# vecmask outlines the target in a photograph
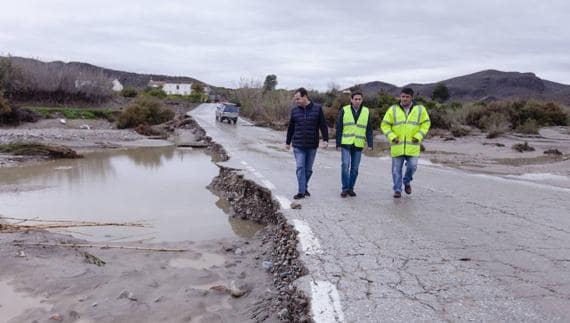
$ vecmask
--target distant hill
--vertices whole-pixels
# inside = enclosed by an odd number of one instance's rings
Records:
[[[412,87],[417,94],[426,97],[431,97],[432,91],[438,83],[443,83],[448,87],[450,95],[449,101],[469,102],[470,101],[487,101],[511,99],[532,99],[542,101],[551,101],[561,103],[566,105],[570,105],[570,85],[561,84],[539,78],[533,73],[506,72],[494,70],[486,70],[480,72],[453,78],[434,83],[422,84],[411,83],[404,87]],[[391,95],[397,96],[402,88],[388,83],[376,81],[357,85],[367,95],[372,95],[382,90]]]
[[[180,76],[169,76],[157,74],[142,74],[120,71],[96,66],[91,64],[79,62],[73,62],[65,63],[60,61],[44,62],[34,59],[19,57],[9,57],[13,62],[40,64],[45,64],[55,70],[62,70],[62,67],[72,67],[87,74],[101,74],[110,79],[118,79],[123,86],[130,86],[138,88],[142,88],[146,87],[151,79],[155,81],[161,81],[181,83],[189,83],[198,82],[207,85],[209,85],[192,77]]]

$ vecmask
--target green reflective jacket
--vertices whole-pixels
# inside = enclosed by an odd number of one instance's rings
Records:
[[[355,122],[353,114],[351,104],[343,107],[344,112],[343,115],[343,126],[342,131],[341,145],[350,145],[354,144],[355,147],[362,148],[365,146],[366,138],[366,129],[368,124],[369,116],[369,110],[366,106],[362,106],[358,120]]]
[[[430,119],[426,108],[421,105],[413,105],[407,117],[403,108],[398,104],[389,107],[380,125],[382,131],[389,141],[391,145],[391,157],[406,156],[420,156],[420,145],[430,128]],[[399,138],[399,143],[393,143],[394,138]],[[414,143],[411,139],[416,138],[418,142]]]

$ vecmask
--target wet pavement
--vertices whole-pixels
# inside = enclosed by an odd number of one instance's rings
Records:
[[[295,164],[292,152],[284,149],[285,133],[256,127],[240,119],[237,126],[215,122],[213,104],[204,104],[190,113],[214,140],[224,146],[231,158],[225,165],[243,169],[245,175],[271,190],[282,206],[283,212],[299,232],[303,260],[311,274],[299,280],[300,287],[313,297],[312,314],[316,322],[444,321],[570,321],[570,189],[533,181],[470,173],[421,162],[413,184],[413,193],[398,200],[392,198],[389,158],[363,156],[356,191],[357,197],[340,199],[340,153],[331,148],[318,151],[310,186],[311,197],[301,201],[302,209],[290,209],[291,198],[296,192]]]
[[[206,187],[218,173],[218,168],[203,151],[188,148],[178,149],[171,147],[154,147],[102,152],[87,154],[84,159],[72,160],[57,160],[30,166],[0,169],[0,215],[19,219],[64,220],[104,222],[143,222],[150,228],[114,227],[78,228],[58,231],[94,241],[151,241],[155,242],[215,239],[239,236],[249,238],[261,227],[252,222],[228,217],[230,210],[226,203]]]

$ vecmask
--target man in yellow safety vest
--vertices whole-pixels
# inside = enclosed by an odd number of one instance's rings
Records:
[[[428,113],[425,107],[416,103],[413,99],[414,91],[410,88],[405,88],[401,90],[400,98],[400,102],[390,107],[387,111],[380,126],[381,130],[387,138],[391,145],[392,171],[394,198],[401,198],[402,182],[404,185],[404,191],[408,194],[412,193],[411,181],[417,168],[418,159],[420,154],[420,144],[426,136],[430,127],[430,121]],[[406,169],[404,177],[402,179],[402,173],[404,162],[406,162]]]
[[[356,196],[354,188],[358,174],[358,170],[361,158],[362,151],[366,143],[369,150],[373,150],[373,135],[372,126],[370,120],[370,113],[368,107],[362,106],[363,96],[360,91],[356,91],[351,94],[351,104],[343,107],[339,112],[336,129],[336,148],[341,150],[341,181],[342,187],[340,195],[343,199],[349,196]]]

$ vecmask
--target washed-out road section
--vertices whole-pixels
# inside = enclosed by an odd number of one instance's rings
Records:
[[[312,195],[300,202],[302,209],[290,209],[291,198],[296,192],[295,164],[292,151],[284,149],[285,133],[254,126],[241,118],[237,125],[215,122],[214,104],[203,104],[190,113],[213,140],[222,145],[230,155],[230,160],[223,165],[241,169],[259,184],[267,187],[281,204],[283,213],[299,232],[301,254],[310,274],[299,279],[298,284],[311,298],[311,313],[315,322],[493,321],[570,321],[570,189],[477,174],[421,163],[413,183],[413,194],[399,199],[392,199],[390,161],[389,157],[363,157],[355,190],[358,195],[352,198],[340,199],[340,153],[334,149],[333,137],[329,149],[319,149],[309,189]]]

